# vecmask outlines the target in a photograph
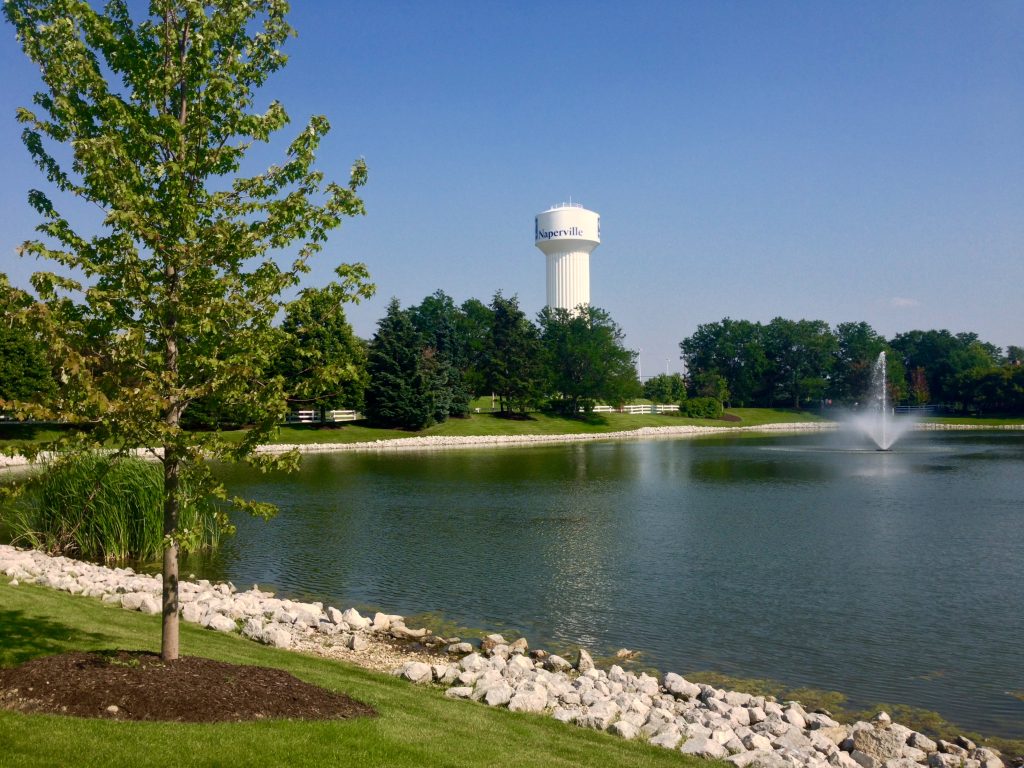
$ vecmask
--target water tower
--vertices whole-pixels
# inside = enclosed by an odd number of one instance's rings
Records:
[[[550,208],[535,217],[535,244],[547,257],[547,307],[574,310],[580,305],[590,305],[589,259],[591,252],[600,242],[600,216],[595,212],[585,209],[580,204],[564,204]]]

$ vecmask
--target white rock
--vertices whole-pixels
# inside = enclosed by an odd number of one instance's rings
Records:
[[[1004,763],[997,752],[988,748],[980,747],[973,751],[971,755],[972,758],[979,761],[981,768],[1004,768]]]
[[[144,593],[136,592],[130,592],[125,594],[121,598],[121,604],[124,609],[134,611],[139,610],[140,607],[144,598],[148,596]]]
[[[240,633],[245,637],[254,640],[259,641],[263,640],[264,632],[262,621],[255,618],[249,618],[244,624]]]
[[[837,721],[824,714],[818,713],[806,713],[804,717],[807,729],[817,729],[831,727],[836,727],[840,725]]]
[[[624,720],[619,720],[611,725],[608,730],[612,734],[628,740],[636,738],[639,734],[639,729],[633,724]]]
[[[459,668],[454,665],[443,664],[441,665],[432,665],[433,679],[440,684],[445,685],[449,685],[457,680],[460,672]]]
[[[591,656],[585,649],[581,648],[579,651],[578,657],[575,668],[582,674],[595,670],[595,666]]]
[[[789,749],[802,752],[810,752],[813,748],[810,739],[801,732],[801,730],[794,726],[783,734],[779,735],[772,739],[772,743],[776,749]]]
[[[792,706],[785,709],[782,716],[785,721],[801,729],[805,729],[807,725],[803,712],[798,708]]]
[[[370,648],[370,640],[359,634],[352,634],[347,641],[347,647],[354,652],[360,652]]]
[[[860,750],[855,749],[850,753],[850,757],[862,768],[880,768],[881,762],[875,757]]]
[[[280,625],[273,625],[264,631],[264,642],[275,647],[286,649],[292,647],[294,640],[292,633]]]
[[[674,750],[678,745],[682,738],[680,731],[673,723],[664,727],[659,731],[652,735],[649,741],[652,745]]]
[[[908,744],[926,752],[933,752],[937,750],[938,746],[936,742],[928,737],[918,732],[913,732],[908,740]]]
[[[448,645],[446,650],[450,654],[467,654],[472,653],[473,647],[469,642],[460,642]]]
[[[139,610],[144,613],[151,615],[161,614],[161,607],[159,602],[153,595],[145,594],[139,606]]]
[[[527,657],[520,655],[516,655],[511,658],[506,666],[507,675],[515,677],[520,676],[533,671],[534,667],[533,662]]]
[[[511,687],[498,670],[486,669],[477,679],[474,685],[473,700],[482,700],[490,688],[498,686],[508,686],[511,694]]]
[[[509,703],[509,709],[512,711],[538,713],[543,712],[547,705],[548,693],[545,687],[537,683],[527,682],[517,688]]]
[[[738,768],[792,768],[793,764],[785,759],[782,755],[773,751],[756,751],[754,752],[744,752],[726,758],[726,762],[730,763]]]
[[[361,616],[357,610],[353,608],[349,608],[342,613],[342,620],[353,629],[364,629],[369,627],[371,623],[370,619]]]
[[[450,698],[468,699],[472,696],[473,688],[466,686],[456,686],[447,689],[444,694],[445,697]]]
[[[331,607],[327,607],[326,613],[330,621],[334,624],[340,626],[345,624],[342,613],[337,608]]]
[[[711,759],[720,759],[728,756],[728,752],[722,744],[707,736],[697,736],[687,739],[681,747],[679,751],[683,753]]]
[[[927,759],[927,753],[924,751],[906,744],[902,749],[901,753],[901,757],[910,759],[915,762],[925,762]]]
[[[513,689],[508,683],[502,680],[495,684],[488,687],[483,697],[483,701],[490,706],[502,706],[510,703],[513,698]]]
[[[567,723],[575,722],[579,713],[578,710],[562,707],[556,707],[551,714],[552,718],[560,722]]]
[[[571,669],[572,665],[564,658],[555,654],[550,654],[544,661],[544,667],[549,670],[555,672],[565,672]]]
[[[235,621],[221,614],[213,614],[207,626],[211,629],[222,632],[234,632],[237,628]]]
[[[620,714],[621,710],[619,706],[610,700],[606,700],[597,702],[579,715],[576,720],[578,725],[598,730],[606,730],[616,717]]]
[[[432,670],[430,665],[423,662],[412,661],[405,664],[398,670],[399,676],[414,683],[429,683],[432,679]]]
[[[488,668],[489,666],[487,662],[483,657],[476,653],[472,653],[465,657],[460,662],[460,666],[463,670],[472,672],[477,671],[482,671]]]
[[[773,748],[771,740],[759,733],[752,733],[742,738],[742,742],[746,749],[752,751],[771,751]]]
[[[880,762],[900,757],[907,738],[903,732],[888,727],[872,728],[870,729],[859,729],[852,734],[854,750],[870,755]]]
[[[677,698],[688,699],[696,698],[702,692],[698,685],[691,683],[678,674],[669,672],[664,675],[662,679],[662,685],[666,691]]]

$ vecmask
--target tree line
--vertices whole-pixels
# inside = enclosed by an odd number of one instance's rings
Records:
[[[371,422],[384,426],[415,430],[456,417],[468,416],[473,398],[489,394],[495,396],[500,414],[514,419],[541,407],[564,413],[588,412],[597,401],[622,403],[640,393],[635,374],[636,353],[623,347],[624,333],[605,310],[583,306],[573,313],[562,309],[544,309],[533,323],[519,306],[517,298],[496,293],[488,305],[474,298],[459,305],[440,289],[419,304],[404,308],[393,298],[365,349],[365,376],[361,377],[362,399],[355,387],[344,405],[361,408]]]
[[[766,324],[727,318],[698,326],[696,332],[679,343],[690,392],[718,399],[729,406],[802,407],[824,403],[855,406],[869,389],[872,368],[880,353],[885,351],[890,401],[909,405],[942,404],[959,411],[1024,413],[1024,348],[1010,345],[1005,351],[980,339],[976,333],[952,333],[947,330],[914,330],[886,339],[865,322],[843,322],[832,328],[824,321],[776,319]]]

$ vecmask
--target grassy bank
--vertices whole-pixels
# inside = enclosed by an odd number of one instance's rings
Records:
[[[322,443],[344,443],[396,439],[414,436],[471,436],[596,434],[634,430],[647,427],[684,426],[690,425],[716,427],[760,426],[766,424],[822,421],[819,416],[808,412],[783,409],[751,409],[730,409],[727,413],[738,419],[729,421],[685,418],[673,414],[653,415],[637,415],[614,413],[592,414],[586,417],[572,418],[542,413],[533,413],[526,419],[508,419],[492,413],[475,413],[466,418],[452,419],[417,432],[375,428],[358,423],[326,426],[285,426],[280,429],[273,442],[289,444]],[[234,435],[241,437],[240,433],[225,433],[230,437]]]
[[[729,427],[754,427],[773,424],[827,421],[819,413],[781,408],[734,408],[726,410],[727,420],[691,419],[672,414],[652,415],[638,415],[611,413],[572,418],[537,412],[522,420],[503,418],[492,412],[471,413],[467,418],[452,419],[417,432],[371,427],[362,422],[331,425],[290,425],[280,427],[272,441],[279,444],[348,443],[401,439],[416,436],[469,436],[595,434],[634,430],[646,427],[684,426]],[[60,432],[52,428],[0,423],[0,449],[21,442],[39,443],[54,439]],[[929,417],[921,420],[928,423],[988,426],[1014,426],[1024,424],[1024,418]],[[240,441],[245,433],[243,429],[223,432],[228,440]]]
[[[663,749],[565,725],[545,717],[516,714],[478,704],[444,699],[440,690],[421,688],[349,665],[265,647],[237,638],[183,623],[181,633],[183,653],[238,663],[282,668],[306,681],[348,694],[376,708],[380,717],[350,721],[303,722],[281,721],[227,724],[179,724],[118,722],[0,712],[0,763],[4,766],[251,766],[255,765],[462,766],[713,766]],[[158,651],[159,617],[127,612],[95,601],[31,586],[11,587],[0,581],[0,666],[13,666],[36,656],[67,651],[118,648]]]

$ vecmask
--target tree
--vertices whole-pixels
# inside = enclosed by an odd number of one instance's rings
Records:
[[[432,348],[428,347],[423,336],[413,324],[410,311],[401,309],[398,299],[392,299],[385,315],[378,323],[378,328],[369,345],[367,367],[369,382],[365,393],[366,415],[371,421],[380,425],[410,430],[418,430],[434,422],[437,411],[434,394],[438,386],[438,369]]]
[[[45,346],[42,341],[25,322],[22,310],[31,305],[31,299],[22,291],[12,288],[5,275],[0,274],[0,365],[0,412],[9,409],[17,411],[19,403],[39,402],[52,395],[55,389],[55,383],[44,353]]]
[[[999,349],[990,344],[981,342],[975,333],[960,333],[955,335],[945,329],[925,331],[916,330],[897,335],[891,342],[891,346],[901,357],[906,370],[923,369],[928,389],[934,402],[959,403],[961,408],[967,408],[973,396],[971,382],[977,378],[977,373],[996,367],[1001,361]]]
[[[573,416],[581,409],[590,412],[598,399],[617,405],[638,394],[640,389],[636,376],[636,352],[623,347],[624,333],[605,310],[596,307],[584,306],[576,311],[547,307],[538,315],[542,342],[554,407]]]
[[[288,304],[281,330],[285,334],[275,366],[275,372],[284,378],[290,404],[307,407],[314,405],[319,409],[322,420],[326,409],[361,407],[367,380],[365,350],[361,341],[356,338],[344,312],[344,304],[372,295],[372,287],[367,283],[368,275],[364,266],[360,264],[339,266],[338,273],[343,282],[333,282],[321,288],[305,288],[296,299]]]
[[[488,393],[485,371],[486,363],[486,353],[490,331],[493,320],[493,311],[479,299],[471,298],[464,302],[457,317],[458,335],[464,347],[466,366],[463,372],[465,387],[471,396],[482,396]]]
[[[3,7],[27,55],[40,67],[45,90],[34,98],[39,111],[18,110],[25,144],[53,190],[92,203],[103,213],[95,235],[80,234],[44,191],[32,190],[28,199],[41,217],[41,238],[24,243],[21,253],[57,263],[62,274],[39,272],[31,279],[39,301],[25,313],[48,338],[48,353],[61,374],[60,393],[47,408],[51,416],[93,421],[96,429],[66,438],[82,449],[112,440],[125,450],[148,447],[163,464],[164,525],[162,658],[178,657],[178,522],[184,480],[194,492],[225,497],[225,491],[210,475],[208,459],[246,460],[263,465],[294,465],[296,457],[268,457],[254,453],[286,410],[281,379],[265,375],[281,337],[272,323],[282,305],[281,292],[295,284],[330,232],[346,217],[364,212],[356,189],[365,182],[366,166],[357,161],[345,186],[327,181],[314,166],[316,150],[329,127],[326,117],[313,117],[288,146],[286,160],[253,177],[239,175],[242,162],[252,141],[267,141],[289,121],[283,106],[274,101],[261,113],[254,110],[258,88],[287,61],[280,48],[290,33],[284,0],[193,2],[189,0],[153,0],[143,21],[133,21],[126,0],[110,0],[102,13],[80,0],[8,0]],[[228,444],[216,433],[188,433],[181,425],[191,403],[212,395],[250,411],[256,424],[239,444]],[[272,507],[236,499],[236,506],[266,515]],[[291,264],[279,265],[274,254],[287,247]]]
[[[793,408],[799,408],[802,402],[821,398],[826,391],[837,346],[836,338],[825,321],[792,321],[777,316],[764,330],[766,356],[769,362],[768,377],[771,399],[790,400]]]
[[[433,350],[431,358],[437,370],[436,379],[444,384],[435,396],[437,410],[434,420],[443,421],[450,416],[465,416],[469,410],[469,404],[472,394],[466,383],[464,373],[469,366],[469,340],[462,335],[467,326],[462,320],[460,310],[455,304],[453,298],[439,290],[424,299],[420,305],[410,308],[412,322],[423,336],[426,343]]]
[[[484,378],[487,388],[498,395],[500,412],[509,415],[517,413],[523,414],[537,405],[543,369],[540,361],[541,351],[539,332],[520,309],[516,297],[504,298],[499,290],[495,295],[490,306],[491,322],[484,354]]]
[[[762,324],[743,320],[733,320],[727,317],[718,322],[700,325],[694,335],[680,342],[681,355],[691,378],[706,374],[716,374],[725,379],[730,404],[747,405],[764,402],[768,399],[765,389],[765,376],[768,366],[765,351]]]
[[[729,400],[728,381],[722,376],[713,370],[696,374],[691,377],[691,383],[692,397],[710,399],[722,404]]]
[[[887,341],[866,322],[848,322],[837,324],[835,333],[837,344],[832,380],[829,389],[829,396],[838,402],[853,403],[864,397],[870,390],[872,370],[880,353],[888,348]]]
[[[642,393],[644,397],[658,404],[677,404],[686,397],[686,389],[685,382],[681,374],[676,373],[672,374],[660,374],[652,377],[643,383]]]

